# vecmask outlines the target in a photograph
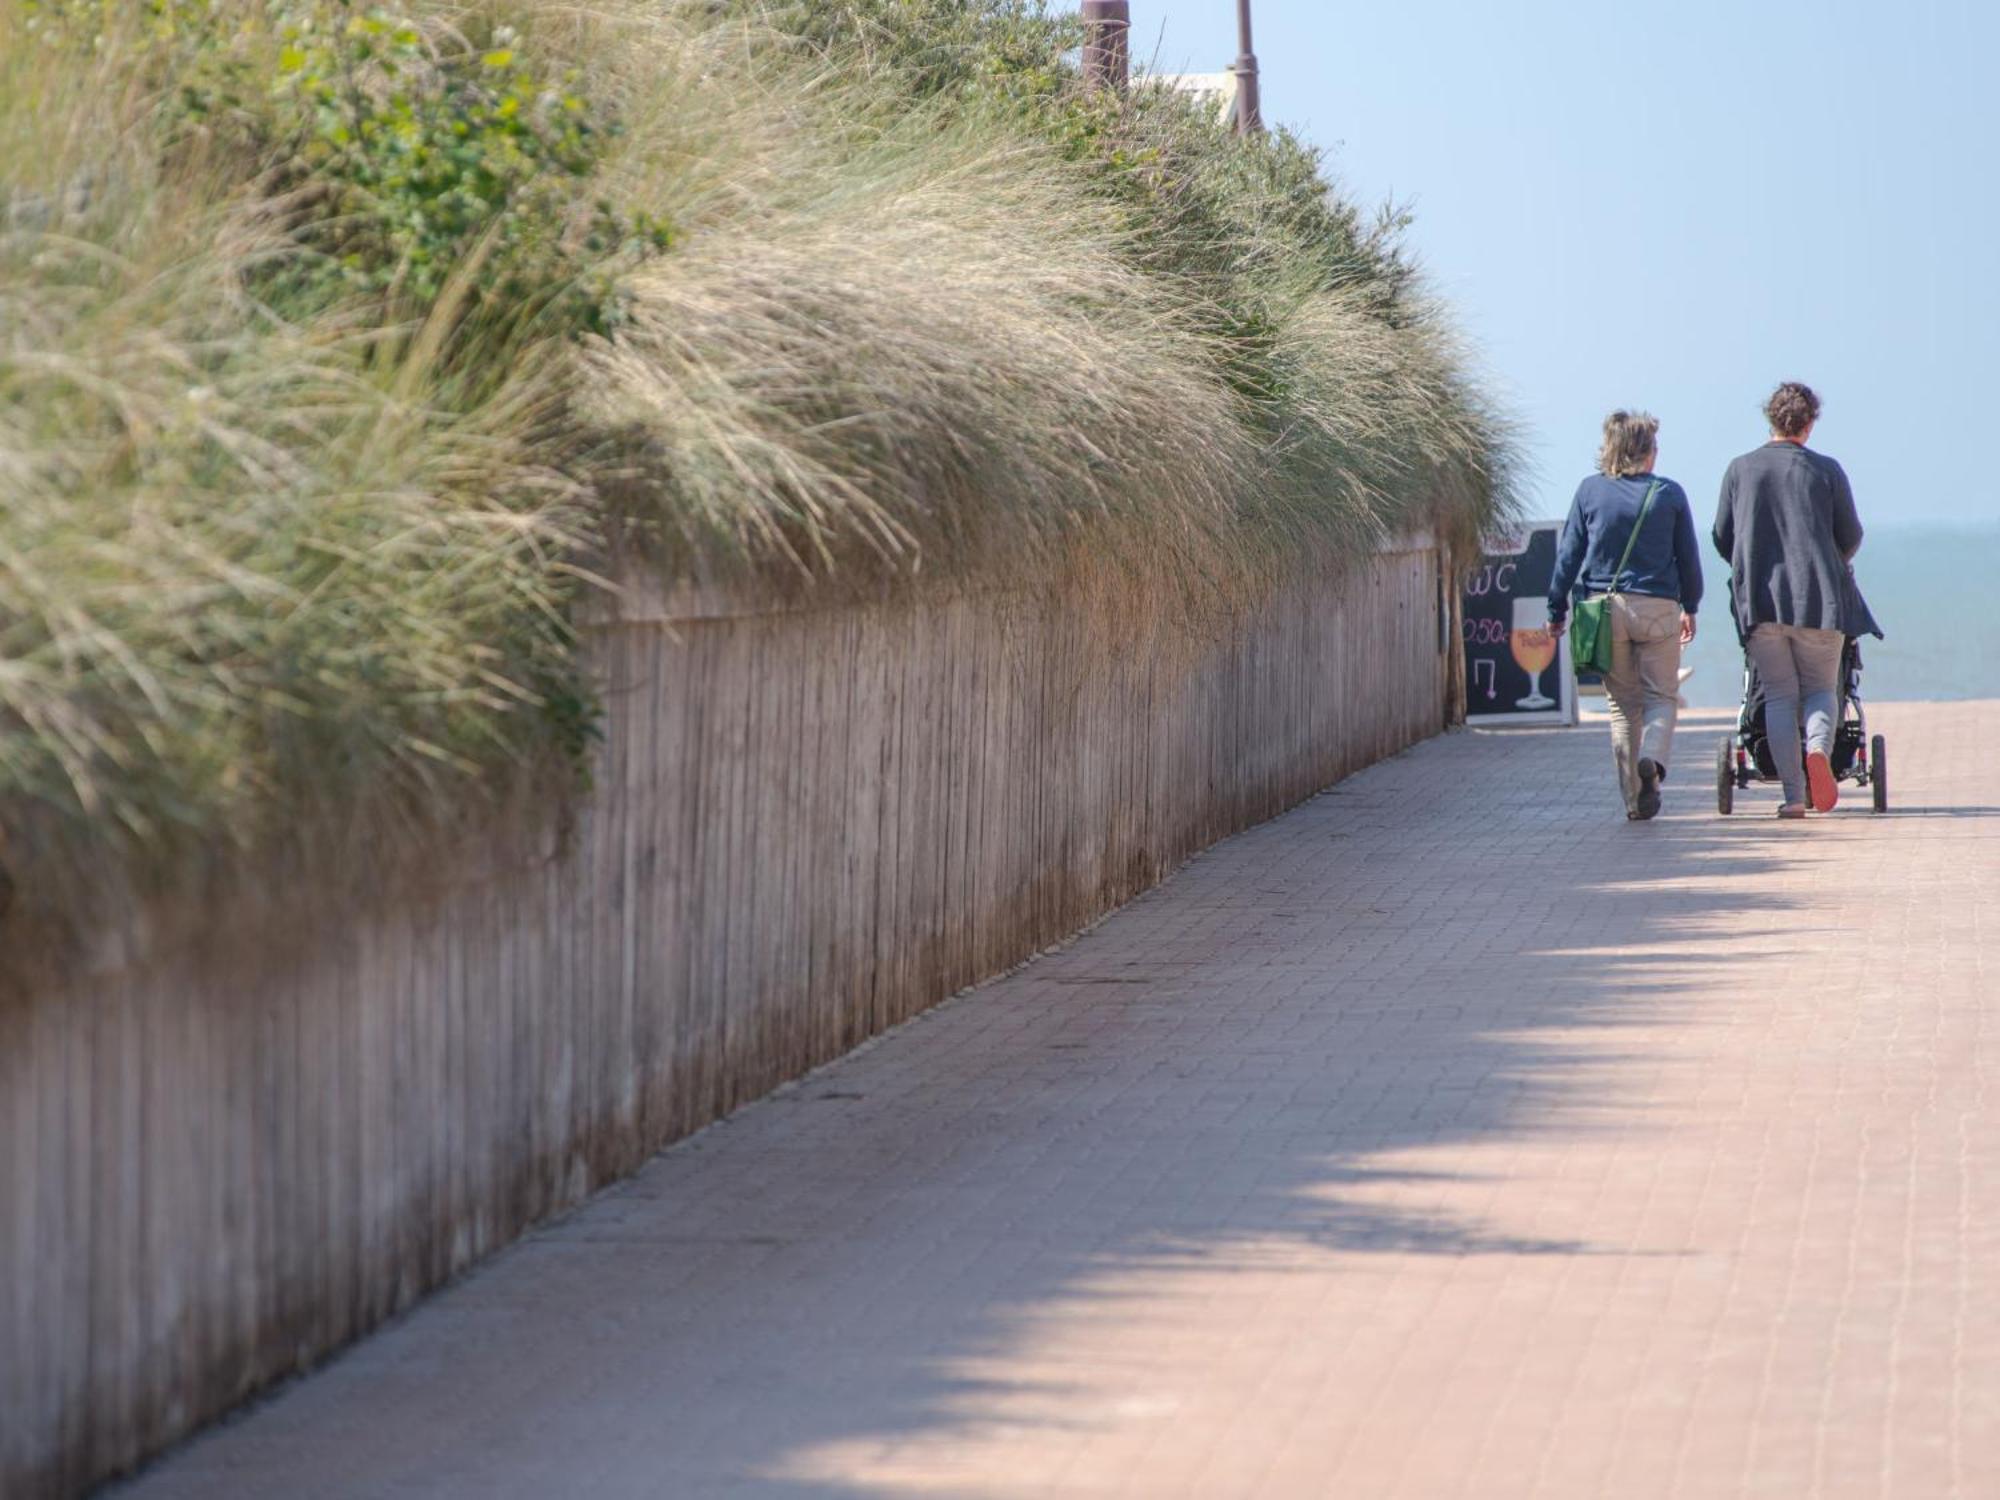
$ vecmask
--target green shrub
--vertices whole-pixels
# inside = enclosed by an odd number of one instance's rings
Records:
[[[383,295],[392,311],[422,314],[459,277],[458,299],[492,323],[603,334],[617,321],[616,277],[622,269],[672,243],[667,221],[642,209],[620,210],[588,189],[619,123],[581,89],[581,69],[537,67],[523,53],[514,27],[476,17],[430,20],[380,9],[358,11],[349,0],[279,0],[262,7],[197,0],[23,0],[33,36],[46,48],[130,53],[128,68],[160,93],[148,125],[167,158],[207,137],[260,175],[259,192],[283,210],[296,249],[259,288],[287,309],[322,305],[347,290]]]
[[[356,286],[430,304],[471,259],[477,266],[475,301],[499,318],[550,317],[562,328],[604,334],[616,320],[614,285],[618,259],[666,249],[671,239],[665,221],[642,210],[618,214],[606,200],[589,201],[587,185],[616,126],[580,94],[578,69],[547,77],[524,62],[511,27],[495,26],[483,37],[433,32],[378,12],[351,17],[338,11],[287,18],[282,25],[276,91],[297,137],[296,171],[322,191],[300,229],[305,243],[322,249]]]

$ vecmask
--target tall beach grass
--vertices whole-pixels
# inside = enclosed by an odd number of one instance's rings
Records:
[[[770,593],[1048,583],[1078,566],[1128,576],[1164,609],[1226,608],[1304,554],[1331,562],[1407,525],[1467,534],[1507,503],[1509,436],[1391,235],[1333,194],[1296,141],[1237,142],[1188,101],[1145,86],[1123,101],[1079,90],[1066,18],[1014,0],[484,0],[367,11],[331,0],[0,0],[0,862],[22,895],[60,909],[109,872],[170,872],[189,851],[267,846],[348,806],[405,826],[550,764],[587,768],[593,692],[570,619],[626,546],[669,574]]]

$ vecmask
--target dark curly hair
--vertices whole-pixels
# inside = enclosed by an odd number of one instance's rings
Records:
[[[1820,400],[1810,387],[1798,382],[1785,382],[1777,387],[1765,404],[1763,410],[1773,433],[1781,437],[1797,438],[1818,419],[1821,408]]]

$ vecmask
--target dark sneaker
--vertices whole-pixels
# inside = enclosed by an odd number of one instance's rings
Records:
[[[1661,808],[1661,796],[1659,786],[1662,775],[1662,768],[1657,762],[1649,758],[1641,758],[1638,763],[1637,770],[1639,789],[1634,810],[1634,817],[1639,820],[1648,820],[1656,816]]]
[[[1838,797],[1836,780],[1826,754],[1813,750],[1805,756],[1805,768],[1809,792],[1809,802],[1814,811],[1823,813],[1831,811],[1837,804]]]

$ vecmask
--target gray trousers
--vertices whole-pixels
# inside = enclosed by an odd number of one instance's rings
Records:
[[[1757,624],[1745,648],[1765,692],[1765,731],[1787,804],[1801,804],[1807,799],[1799,723],[1803,711],[1805,748],[1830,755],[1838,717],[1837,681],[1843,638],[1839,631],[1787,625]]]
[[[1614,758],[1627,810],[1635,811],[1639,789],[1637,762],[1650,758],[1664,768],[1668,766],[1678,711],[1681,607],[1676,600],[1643,595],[1607,595],[1612,642],[1612,664],[1605,676]]]

